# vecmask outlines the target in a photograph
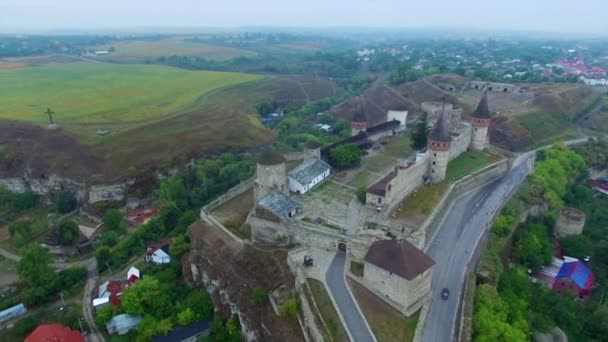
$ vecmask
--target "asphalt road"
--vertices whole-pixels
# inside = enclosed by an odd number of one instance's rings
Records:
[[[342,315],[350,332],[354,341],[352,342],[374,342],[374,339],[354,301],[354,300],[347,288],[344,272],[346,257],[345,252],[338,252],[332,262],[326,274],[326,282],[332,295],[335,300],[339,310]]]
[[[492,183],[476,189],[460,197],[456,201],[427,250],[427,254],[436,262],[433,272],[433,278],[431,288],[431,301],[422,334],[422,342],[448,341],[457,340],[453,337],[460,304],[460,296],[463,286],[464,277],[471,257],[472,251],[476,248],[481,237],[490,224],[496,212],[500,210],[503,204],[518,188],[529,172],[529,165],[528,161],[534,154],[526,153],[518,158],[509,172],[502,178]],[[451,291],[448,300],[442,300],[440,295],[443,288],[447,288]]]

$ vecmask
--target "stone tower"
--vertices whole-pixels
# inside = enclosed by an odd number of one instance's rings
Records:
[[[256,203],[269,193],[273,191],[279,192],[288,195],[289,190],[287,180],[285,159],[279,152],[272,148],[268,148],[257,158],[256,179],[254,183],[254,194]]]
[[[471,123],[473,127],[473,131],[471,137],[470,149],[474,151],[480,151],[484,150],[487,146],[488,140],[488,131],[491,119],[488,107],[487,96],[485,89],[479,103],[476,109],[472,115]]]
[[[428,138],[429,168],[429,175],[432,183],[439,183],[445,179],[447,169],[452,138],[448,128],[448,119],[446,116],[446,111],[442,110]]]

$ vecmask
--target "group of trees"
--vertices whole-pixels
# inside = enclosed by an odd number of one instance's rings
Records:
[[[20,279],[25,285],[23,292],[23,300],[26,305],[41,305],[55,298],[60,291],[64,291],[69,292],[83,283],[86,278],[86,268],[71,268],[63,270],[59,272],[54,271],[51,264],[52,258],[50,254],[45,248],[34,244],[27,248],[22,254],[22,258],[18,265],[17,269]]]
[[[23,193],[16,193],[8,191],[4,186],[0,185],[0,225],[3,225],[12,222],[17,215],[27,210],[35,207],[38,203],[37,198],[30,190]]]
[[[174,260],[169,265],[159,266],[147,266],[141,270],[147,275],[123,292],[121,299],[121,305],[117,307],[112,306],[104,307],[96,313],[96,322],[99,326],[103,326],[114,316],[121,313],[125,313],[143,317],[142,321],[134,333],[129,334],[130,339],[137,335],[137,340],[149,340],[154,336],[167,334],[177,326],[185,326],[203,319],[209,319],[213,313],[213,304],[209,294],[199,289],[179,284],[179,279],[181,275],[181,267],[178,261]]]
[[[332,167],[339,169],[345,169],[350,168],[356,166],[360,164],[362,154],[360,149],[356,145],[352,144],[343,144],[331,150],[330,155],[329,161]]]
[[[594,197],[593,192],[582,183],[586,175],[585,159],[563,144],[557,146],[539,153],[537,159],[536,170],[519,193],[516,199],[522,203],[521,209],[515,210],[513,205],[508,205],[498,217],[492,229],[490,246],[497,246],[502,249],[501,243],[507,243],[509,235],[514,232],[511,258],[517,264],[510,268],[497,267],[498,277],[489,276],[489,283],[478,286],[475,299],[474,336],[477,341],[507,340],[512,341],[528,341],[534,331],[546,331],[557,325],[573,340],[601,340],[605,338],[608,324],[608,305],[592,300],[583,305],[576,299],[567,294],[561,295],[542,285],[530,282],[528,270],[535,272],[552,261],[555,249],[552,239],[555,213],[564,204],[577,207],[585,212],[588,220],[583,235],[570,236],[560,239],[559,243],[565,255],[581,258],[592,255],[589,265],[596,275],[598,284],[605,286],[608,266],[608,239],[606,239],[608,218],[606,199]],[[544,202],[549,203],[550,213],[542,219],[532,219],[517,227],[518,214],[530,203]],[[491,248],[483,258],[491,257],[498,253]],[[594,146],[579,146],[577,150],[591,151]],[[492,285],[492,278],[499,280]]]
[[[115,210],[108,211],[104,217],[104,223],[109,230],[102,237],[102,246],[96,249],[96,257],[100,270],[105,270],[109,267],[124,265],[131,257],[141,254],[145,249],[146,244],[168,236],[175,237],[178,244],[173,248],[180,253],[184,253],[188,247],[187,236],[180,237],[197,218],[198,210],[203,206],[232,187],[251,177],[254,172],[255,164],[253,160],[230,154],[224,154],[214,159],[208,159],[200,162],[181,173],[161,182],[157,195],[162,205],[159,215],[148,222],[138,227],[126,237],[116,243],[116,233],[108,236],[109,232],[121,232],[124,228],[124,220],[122,214]]]

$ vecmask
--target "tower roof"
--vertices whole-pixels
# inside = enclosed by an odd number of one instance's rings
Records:
[[[448,125],[448,121],[446,117],[446,112],[444,107],[440,113],[434,126],[430,134],[429,135],[429,139],[436,141],[443,142],[451,142],[452,138],[449,132]]]
[[[488,106],[487,97],[487,93],[484,89],[484,91],[476,109],[473,113],[472,116],[476,118],[486,119],[490,119],[490,114]]]
[[[268,148],[258,157],[257,162],[258,164],[265,165],[277,165],[283,163],[285,163],[285,159],[276,149],[272,148]]]
[[[408,280],[412,280],[433,266],[434,262],[431,258],[408,241],[404,240],[384,240],[374,242],[370,247],[365,257],[366,261]]]

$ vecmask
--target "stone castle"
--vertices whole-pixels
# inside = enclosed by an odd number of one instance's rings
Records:
[[[372,185],[367,189],[366,202],[368,206],[372,206],[387,213],[396,207],[403,199],[409,195],[424,182],[437,183],[441,182],[445,179],[448,165],[451,161],[467,150],[480,151],[485,149],[488,144],[488,129],[491,122],[486,93],[484,92],[480,101],[469,122],[462,121],[459,115],[449,115],[454,111],[451,106],[443,108],[439,113],[432,130],[429,135],[426,152],[418,154],[415,162],[410,165],[399,165],[395,169]]]
[[[285,157],[273,149],[267,149],[257,159],[257,176],[253,184],[255,204],[246,221],[252,241],[273,246],[285,246],[297,244],[308,253],[311,248],[329,251],[341,250],[346,252],[350,261],[362,264],[364,272],[357,276],[348,274],[356,281],[407,316],[419,310],[429,295],[434,262],[421,249],[424,243],[417,240],[407,241],[411,237],[402,234],[391,240],[385,233],[359,227],[347,227],[339,229],[324,229],[322,224],[312,221],[307,215],[314,218],[318,213],[305,211],[298,197],[300,193],[293,191],[293,182],[303,186],[306,191],[325,180],[331,171],[321,160],[318,146],[310,146],[305,153],[305,161],[293,171],[287,171]],[[366,193],[367,205],[387,213],[424,182],[437,183],[445,180],[448,163],[467,150],[484,150],[487,146],[490,117],[485,91],[469,123],[462,121],[460,115],[450,115],[452,109],[439,111],[429,138],[426,152],[418,154],[417,161],[411,165],[401,165],[371,186]],[[292,251],[291,257],[297,259],[304,256]],[[366,129],[355,122],[352,128]]]

